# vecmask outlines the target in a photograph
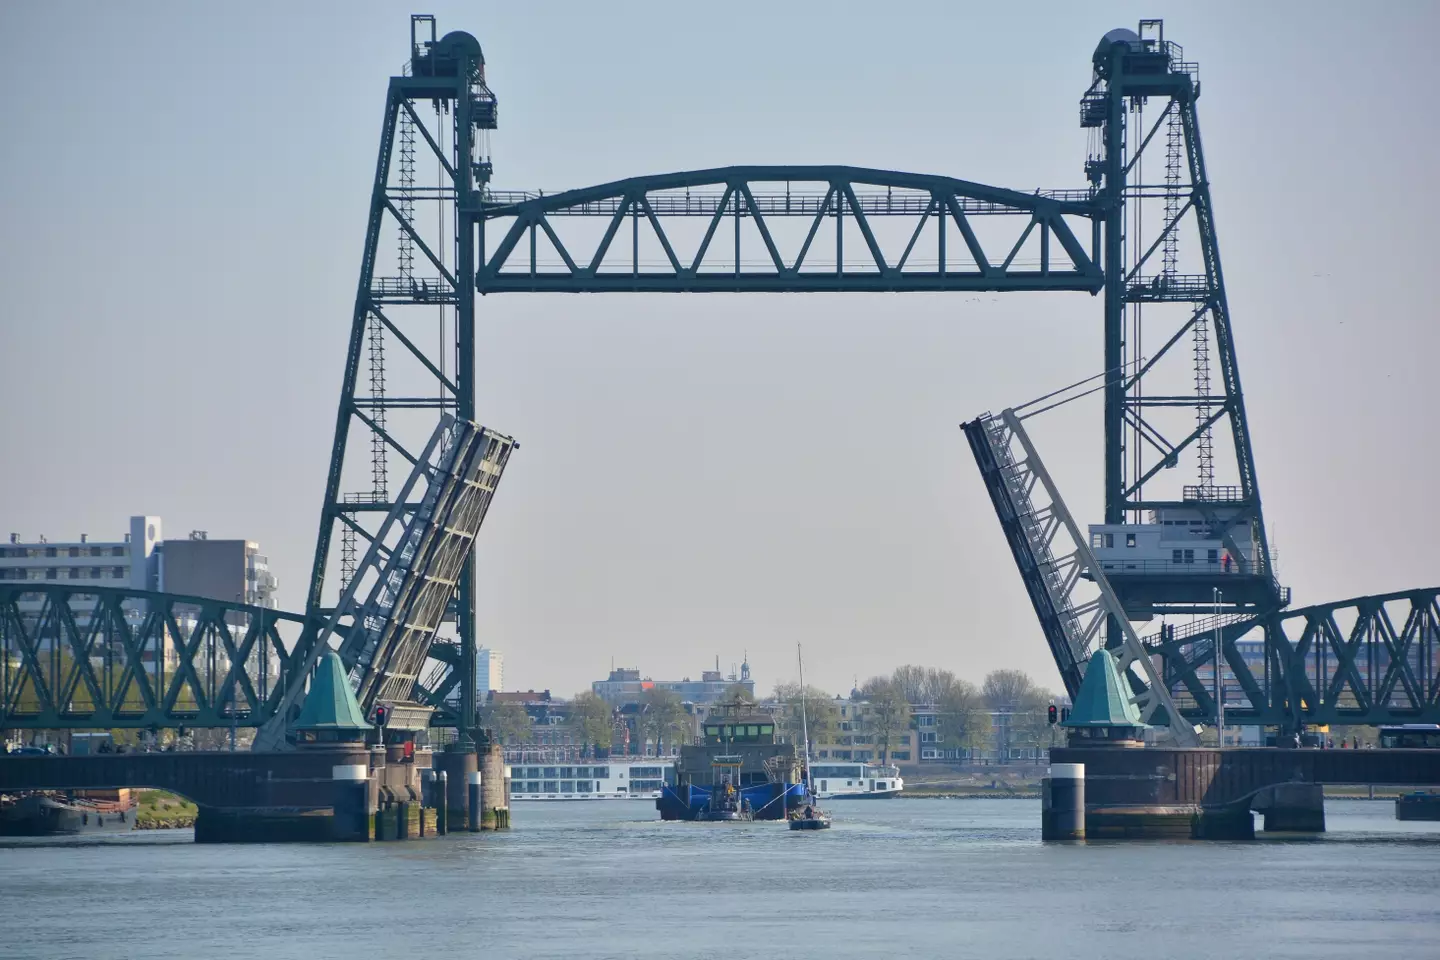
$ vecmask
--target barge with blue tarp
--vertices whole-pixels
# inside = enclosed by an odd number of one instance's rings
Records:
[[[734,804],[757,820],[782,820],[810,800],[802,780],[800,761],[794,744],[777,742],[773,717],[756,712],[752,704],[737,702],[716,704],[703,723],[700,743],[683,746],[674,766],[668,773],[656,805],[663,820],[701,820],[720,804],[711,802],[717,791],[731,791]]]

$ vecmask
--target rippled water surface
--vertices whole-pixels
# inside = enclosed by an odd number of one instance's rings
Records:
[[[715,825],[660,823],[647,802],[517,803],[514,831],[420,842],[359,845],[195,846],[188,831],[137,833],[99,841],[12,841],[0,847],[0,958],[265,958],[313,960],[370,956],[429,958],[794,958],[798,957],[1157,958],[1423,958],[1440,956],[1440,823],[1396,823],[1389,802],[1328,801],[1329,833],[1319,839],[1244,843],[1118,842],[1071,846],[1040,843],[1038,801],[905,799],[832,803],[836,826],[826,833],[791,833],[780,824]]]

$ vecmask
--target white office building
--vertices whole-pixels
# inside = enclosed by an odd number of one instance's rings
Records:
[[[0,582],[23,581],[47,584],[62,581],[71,586],[121,587],[136,590],[159,590],[159,562],[157,550],[162,538],[161,520],[157,517],[137,516],[130,519],[130,532],[121,540],[96,541],[83,534],[75,541],[50,541],[44,535],[33,541],[22,541],[19,534],[11,533],[8,542],[0,545]],[[26,593],[17,601],[21,617],[38,615],[44,601],[40,593]],[[90,601],[76,599],[76,613],[90,609]]]
[[[6,543],[0,543],[0,586],[13,586],[13,581],[24,581],[39,586],[60,583],[75,589],[70,606],[82,631],[94,606],[94,596],[83,592],[86,586],[176,593],[223,601],[274,607],[277,582],[256,542],[241,540],[211,540],[201,531],[193,532],[186,540],[164,541],[161,518],[153,516],[132,516],[128,533],[118,540],[94,540],[84,533],[75,541],[53,541],[42,535],[34,540],[22,540],[19,533],[11,533]],[[21,592],[16,604],[23,620],[38,617],[45,603],[42,592]],[[128,600],[124,607],[132,620],[143,616],[142,603]]]
[[[476,670],[477,698],[482,704],[491,692],[503,691],[503,656],[499,651],[483,646],[476,650]]]

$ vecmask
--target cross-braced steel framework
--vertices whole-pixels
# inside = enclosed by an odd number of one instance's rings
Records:
[[[985,415],[963,427],[1035,610],[1069,698],[1077,697],[1091,655],[1107,645],[1106,621],[1119,623],[1122,641],[1114,648],[1118,669],[1129,683],[1133,700],[1146,724],[1168,728],[1172,742],[1181,746],[1199,745],[1193,728],[1176,707],[1170,689],[1126,617],[1124,608],[1050,475],[1015,409],[1007,409],[998,416]]]
[[[433,17],[412,17],[410,63],[389,81],[330,464],[304,618],[200,602],[202,608],[273,625],[303,625],[302,646],[323,627],[385,518],[418,510],[422,503],[389,493],[389,465],[411,464],[441,415],[475,420],[477,294],[511,292],[779,292],[1080,291],[1104,295],[1104,518],[1107,524],[1139,519],[1149,510],[1179,505],[1199,510],[1223,537],[1248,524],[1255,548],[1230,553],[1260,586],[1253,596],[1223,598],[1233,623],[1289,623],[1266,537],[1197,115],[1198,68],[1164,38],[1159,20],[1107,35],[1093,56],[1094,80],[1080,101],[1081,124],[1092,136],[1085,189],[1014,191],[947,177],[838,166],[731,167],[628,179],[590,188],[547,193],[492,190],[488,135],[499,117],[478,41],[459,31],[437,38]],[[434,645],[421,696],[464,731],[475,723],[475,606],[473,564],[467,561],[455,582],[455,636]],[[1269,670],[1255,685],[1267,704],[1280,696],[1293,718],[1321,705],[1335,678],[1405,637],[1406,650],[1430,649],[1428,626],[1388,633],[1377,627],[1359,647],[1324,642],[1340,672],[1312,682],[1313,703],[1296,671]],[[90,692],[93,676],[60,663],[91,641],[73,631],[63,639],[51,670],[10,620],[3,620],[6,677],[28,676],[16,689]],[[216,629],[187,655],[183,679],[169,674],[147,722],[229,722],[217,704],[240,692],[222,679],[218,700],[197,683],[210,707],[189,711],[198,657],[226,640]],[[1198,691],[1193,648],[1164,647],[1175,691]],[[1370,706],[1359,717],[1389,718],[1398,709],[1343,679],[1336,694]],[[1294,663],[1298,642],[1266,627],[1267,659]],[[1414,665],[1391,669],[1392,690],[1434,690]],[[72,725],[64,696],[46,693],[49,725]],[[270,656],[282,675],[296,646],[275,641]],[[1194,613],[1194,602],[1166,603],[1161,596],[1155,612]],[[68,608],[61,586],[26,587]],[[1358,602],[1311,609],[1338,617]],[[1422,715],[1434,718],[1433,696],[1418,695]],[[1176,468],[1193,471],[1193,485],[1172,480]],[[1118,648],[1122,630],[1113,623],[1107,643]],[[279,697],[246,699],[252,710]],[[184,599],[154,596],[160,609]],[[144,599],[120,590],[115,603]],[[134,714],[110,711],[119,726]]]
[[[638,178],[554,194],[489,192],[483,210],[486,232],[494,242],[477,271],[477,288],[484,293],[520,291],[591,292],[855,292],[1047,290],[1099,292],[1103,275],[1071,225],[1078,220],[1088,240],[1087,219],[1097,212],[1088,191],[1038,191],[1032,195],[945,177],[841,166],[738,166]],[[566,220],[597,217],[604,229],[587,230]]]
[[[0,584],[0,728],[128,728],[256,726],[274,713],[295,673],[293,651],[302,646],[303,617],[267,608],[171,594],[46,582],[42,584]]]
[[[395,504],[370,540],[369,548],[324,626],[293,653],[294,663],[308,675],[324,652],[338,639],[340,656],[349,671],[359,705],[367,715],[381,702],[391,707],[390,726],[416,730],[429,724],[436,703],[431,691],[419,686],[421,671],[458,584],[515,443],[511,438],[444,414],[398,493]],[[304,692],[300,684],[291,684],[257,740],[256,749],[276,749],[284,744],[288,726]]]
[[[1111,31],[1094,53],[1094,81],[1081,99],[1081,126],[1092,134],[1085,189],[1017,191],[941,176],[838,166],[741,166],[637,177],[588,188],[548,192],[494,190],[483,134],[495,126],[495,98],[485,85],[479,45],[465,33],[412,44],[412,70],[391,82],[352,339],[358,345],[367,317],[381,316],[386,336],[415,353],[392,312],[452,310],[453,325],[439,324],[445,351],[454,350],[453,379],[442,357],[425,366],[434,394],[447,409],[474,408],[474,295],[521,292],[764,292],[1081,291],[1104,296],[1104,519],[1108,523],[1142,520],[1150,509],[1183,506],[1200,512],[1223,541],[1251,589],[1222,597],[1222,614],[1252,617],[1280,610],[1289,599],[1274,576],[1254,465],[1196,107],[1200,73],[1153,20],[1134,31]],[[455,694],[460,717],[473,717],[474,600],[468,571],[459,585],[458,642],[435,644],[428,688]],[[418,179],[391,170],[397,120],[413,126],[438,162],[435,199],[447,214],[437,221],[434,247],[422,244],[423,227],[403,228],[431,195]],[[345,441],[338,433],[311,601],[320,607],[328,528],[365,516],[339,500]],[[353,374],[358,355],[353,345],[338,425],[375,432]],[[379,257],[380,225],[392,220],[432,269],[404,271],[405,251]],[[1193,590],[1171,596],[1153,585],[1146,601],[1157,614],[1196,612]],[[426,103],[450,119],[435,132],[419,122]],[[1112,616],[1106,644],[1119,649],[1124,631]],[[443,90],[435,85],[439,73],[452,78]],[[384,401],[393,418],[400,400]]]
[[[488,132],[497,126],[497,100],[486,84],[481,46],[467,33],[452,33],[437,38],[434,17],[418,16],[411,20],[411,58],[404,73],[389,80],[332,453],[306,606],[307,616],[321,622],[334,614],[338,596],[352,585],[358,553],[375,545],[386,517],[420,510],[421,501],[388,493],[387,465],[392,459],[415,466],[420,445],[444,415],[472,422],[475,414],[475,246],[482,190],[489,178]],[[465,674],[473,677],[475,636],[473,559],[467,558],[444,605],[456,625]],[[475,718],[474,683],[460,686],[460,717]]]
[[[1146,641],[1147,649],[1163,658],[1166,681],[1182,713],[1196,720],[1215,716],[1214,647],[1217,630],[1221,643],[1226,722],[1266,725],[1294,731],[1308,724],[1366,724],[1440,722],[1440,588],[1428,588],[1274,612],[1260,618],[1228,615],[1164,629]]]
[[[1104,391],[1105,463],[1105,523],[1141,522],[1148,511],[1175,506],[1198,510],[1226,544],[1228,554],[1255,588],[1220,598],[1225,609],[1261,612],[1281,607],[1288,599],[1274,575],[1241,385],[1196,105],[1200,92],[1199,65],[1185,60],[1181,47],[1164,39],[1162,21],[1146,20],[1138,33],[1122,29],[1107,34],[1093,55],[1094,80],[1081,99],[1081,127],[1092,131],[1086,170],[1102,212],[1105,274],[1104,369],[1114,372]],[[1195,613],[1194,602],[1153,604],[1153,613]],[[1170,471],[1192,472],[1193,483],[1163,482]],[[1217,450],[1214,433],[1227,427],[1230,443]],[[1230,483],[1215,483],[1217,465],[1234,477]],[[1175,389],[1189,379],[1195,386],[1190,393]],[[1220,374],[1211,378],[1212,358]]]

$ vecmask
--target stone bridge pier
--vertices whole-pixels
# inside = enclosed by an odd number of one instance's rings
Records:
[[[0,756],[0,791],[105,789],[122,787],[160,789],[181,795],[199,807],[195,831],[197,842],[306,841],[396,839],[425,835],[437,829],[435,798],[424,797],[424,773],[432,768],[430,751],[416,751],[407,758],[401,750],[369,747],[361,743],[279,752],[202,752],[102,754],[79,756]],[[343,825],[335,813],[347,807],[348,819]]]
[[[1323,786],[1328,785],[1380,785],[1413,786],[1440,785],[1440,750],[1344,750],[1245,748],[1070,747],[1051,750],[1051,764],[1084,764],[1085,837],[1089,839],[1182,836],[1210,839],[1249,839],[1255,834],[1252,811],[1262,813],[1265,831],[1324,832]]]

